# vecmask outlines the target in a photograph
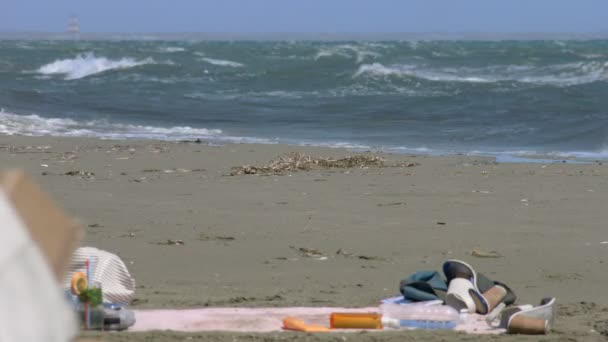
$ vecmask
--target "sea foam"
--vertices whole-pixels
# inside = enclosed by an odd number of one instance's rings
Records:
[[[64,74],[66,80],[80,79],[89,76],[105,72],[109,70],[126,69],[147,64],[157,64],[152,58],[148,58],[141,60],[136,60],[128,57],[117,60],[112,60],[105,57],[97,57],[91,52],[83,54],[79,54],[75,58],[69,59],[56,60],[53,62],[42,66],[36,71],[45,75]]]
[[[561,86],[572,86],[608,80],[608,62],[589,61],[585,62],[568,63],[545,66],[521,65],[497,65],[480,68],[431,68],[424,66],[405,64],[401,64],[386,66],[380,63],[361,64],[353,77],[369,76],[374,77],[384,77],[389,76],[414,78],[437,82],[453,82],[486,83],[502,82],[507,81],[540,85]]]
[[[160,49],[162,51],[160,52],[171,53],[182,52],[186,51],[186,49],[182,47],[173,47],[169,46],[171,47],[164,47]]]
[[[201,58],[201,60],[210,64],[218,66],[235,67],[242,67],[245,65],[244,64],[233,61],[217,59],[209,58]]]
[[[376,59],[382,56],[380,53],[367,49],[363,46],[354,45],[348,44],[335,46],[327,47],[321,47],[315,56],[313,60],[318,60],[324,58],[334,57],[336,56],[346,58],[355,58],[356,63],[361,63],[367,59]],[[369,47],[375,47],[374,45]]]
[[[150,139],[173,140],[199,138],[210,138],[222,136],[222,131],[218,129],[192,128],[187,126],[165,127],[112,123],[102,120],[78,121],[67,118],[48,118],[37,115],[20,115],[4,111],[4,109],[0,109],[0,134],[13,135],[40,136],[48,135],[55,136],[68,136],[93,137],[111,139]]]
[[[380,76],[392,76],[411,77],[440,82],[442,81],[453,82],[470,82],[479,83],[492,82],[492,80],[477,76],[473,76],[453,74],[445,72],[430,70],[422,70],[413,65],[399,65],[388,67],[380,63],[375,63],[371,64],[364,64],[360,66],[354,76],[359,77],[363,75]]]

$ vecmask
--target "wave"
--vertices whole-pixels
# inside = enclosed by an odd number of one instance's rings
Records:
[[[567,86],[579,85],[601,81],[608,81],[608,62],[590,61],[592,62],[581,62],[560,64],[545,66],[521,65],[499,65],[480,68],[430,68],[426,66],[403,64],[387,66],[380,63],[364,64],[359,67],[353,77],[359,77],[367,75],[373,77],[383,77],[390,76],[414,78],[437,82],[491,83],[508,81],[540,85]]]
[[[597,151],[593,152],[585,151],[580,151],[558,152],[552,152],[548,154],[549,157],[554,158],[573,158],[579,160],[593,161],[600,160],[608,160],[608,149],[604,149]]]
[[[97,57],[91,52],[87,53],[81,54],[72,59],[55,60],[54,62],[41,66],[36,72],[46,75],[63,74],[66,80],[70,80],[79,79],[111,70],[115,70],[126,69],[147,64],[157,64],[152,58],[147,58],[143,60],[136,60],[132,58],[124,58],[117,60],[111,60],[105,57]]]
[[[34,49],[35,48],[25,42],[17,42],[19,43],[15,44],[16,47],[21,49],[30,50]]]
[[[582,57],[586,59],[595,59],[604,58],[608,57],[608,55],[602,54],[595,54],[591,53],[587,54],[582,53],[580,54],[576,54],[577,56]]]
[[[339,51],[341,50],[334,48],[331,48],[327,49],[320,49],[318,53],[317,53],[313,59],[318,60],[325,57],[331,57],[338,56],[347,58],[351,57],[351,56],[343,51]]]
[[[391,94],[397,94],[410,97],[428,97],[449,96],[451,93],[434,90],[418,89],[411,89],[394,85],[390,85],[381,89],[375,89],[367,87],[355,86],[347,86],[323,90],[301,91],[284,90],[254,91],[241,92],[237,89],[225,91],[201,92],[186,93],[182,95],[184,98],[221,101],[222,100],[265,100],[274,101],[278,99],[293,100],[342,98],[353,97],[380,96]]]
[[[477,150],[464,153],[464,154],[474,156],[486,156],[495,157],[497,162],[508,163],[588,163],[598,161],[603,161],[608,160],[608,149],[601,149],[594,151],[548,151],[524,150],[520,150],[494,151],[490,150],[486,151],[481,151]]]
[[[245,65],[241,63],[236,62],[227,60],[216,59],[210,58],[201,58],[201,60],[213,65],[221,66],[234,67],[244,67]]]
[[[418,67],[413,65],[402,65],[387,67],[379,63],[375,63],[371,64],[367,64],[361,65],[353,77],[359,77],[368,74],[374,76],[401,76],[425,79],[431,81],[463,82],[487,83],[493,81],[481,77],[471,76],[461,76],[444,72],[431,71],[418,69]]]
[[[186,49],[181,47],[164,47],[160,49],[161,52],[170,53],[182,52],[186,51]]]
[[[591,62],[582,62],[570,63],[546,67],[540,70],[545,74],[537,75],[525,76],[519,79],[523,82],[550,85],[560,85],[565,86],[578,85],[597,82],[600,81],[608,81],[608,62],[603,62],[593,61]]]
[[[499,162],[551,163],[566,159],[573,162],[589,162],[599,160],[608,160],[608,148],[585,151],[549,151],[543,152],[531,150],[476,150],[458,149],[450,150],[430,148],[425,146],[396,146],[384,145],[376,146],[361,143],[344,141],[322,141],[286,139],[270,139],[251,137],[241,137],[225,135],[223,131],[219,129],[196,128],[185,126],[164,127],[141,125],[114,123],[103,120],[79,121],[67,118],[48,118],[35,115],[21,115],[10,113],[0,109],[0,134],[13,135],[40,136],[82,137],[119,140],[124,139],[156,140],[175,141],[200,139],[218,143],[250,143],[269,144],[284,143],[303,146],[313,146],[359,150],[371,150],[392,153],[410,153],[428,155],[463,154],[475,156],[483,156],[496,157]]]
[[[311,146],[320,147],[333,148],[344,149],[357,150],[359,151],[364,150],[368,150],[373,149],[371,146],[346,142],[300,142],[296,145],[303,146]]]
[[[380,53],[366,49],[360,46],[347,44],[346,45],[342,45],[327,47],[320,48],[316,55],[315,54],[314,60],[318,60],[322,58],[327,58],[337,56],[345,58],[355,58],[357,63],[361,63],[367,59],[376,59],[382,57]],[[367,45],[371,47],[373,45]],[[379,47],[378,45],[373,47]]]
[[[67,118],[47,118],[36,115],[21,115],[10,113],[0,109],[0,134],[13,135],[40,136],[87,137],[92,137],[106,139],[150,139],[163,140],[208,139],[213,139],[221,141],[239,141],[256,138],[245,138],[224,136],[222,130],[216,129],[195,128],[186,126],[165,127],[112,123],[102,120],[78,121]]]

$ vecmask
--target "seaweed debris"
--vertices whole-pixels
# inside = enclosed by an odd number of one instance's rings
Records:
[[[275,160],[271,161],[268,165],[262,166],[257,166],[245,165],[232,168],[230,176],[243,175],[280,175],[288,172],[307,171],[315,169],[355,168],[384,167],[384,159],[377,156],[368,156],[362,155],[350,156],[343,158],[337,159],[318,157],[314,157],[300,153],[291,153],[285,156],[282,156]]]

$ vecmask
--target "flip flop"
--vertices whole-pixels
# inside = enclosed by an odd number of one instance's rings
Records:
[[[556,316],[556,305],[555,307],[556,298],[550,297],[542,300],[539,306],[533,307],[530,305],[518,306],[505,309],[501,313],[501,319],[499,327],[506,329],[509,334],[546,334],[552,330],[554,325],[554,321]]]

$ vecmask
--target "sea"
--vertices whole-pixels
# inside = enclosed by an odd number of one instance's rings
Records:
[[[405,41],[205,41],[2,40],[0,44],[0,134],[42,136],[89,137],[103,139],[143,139],[177,141],[199,139],[213,144],[246,143],[307,145],[402,153],[441,155],[463,154],[512,158],[540,158],[587,161],[608,160],[608,40],[462,41],[409,40]]]

